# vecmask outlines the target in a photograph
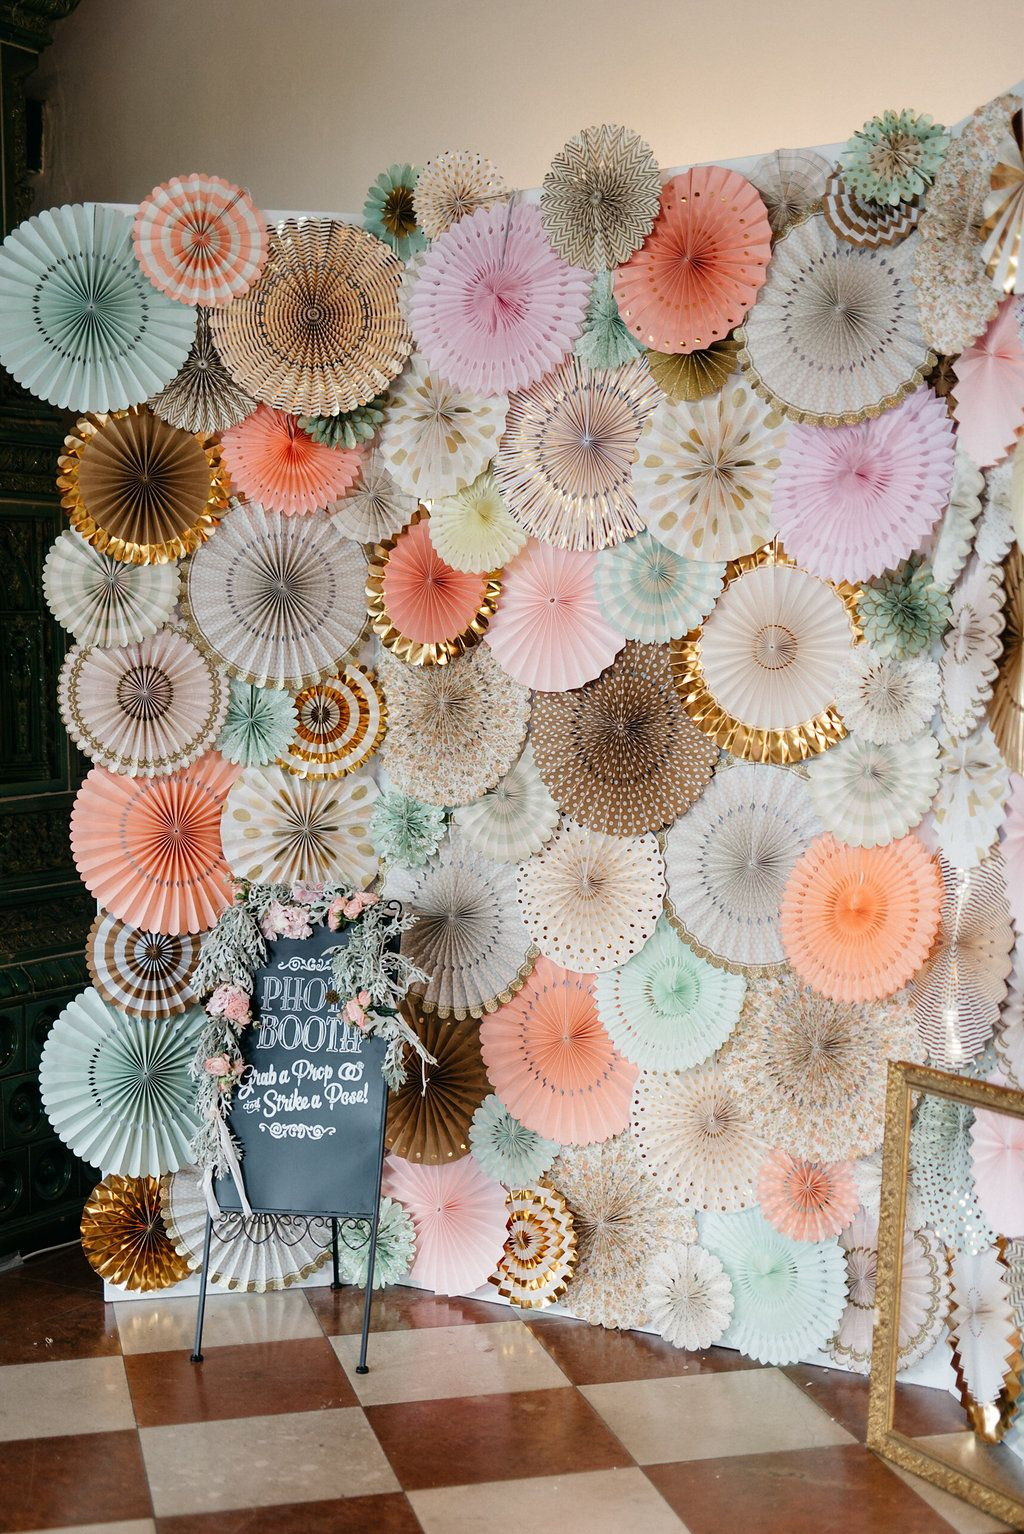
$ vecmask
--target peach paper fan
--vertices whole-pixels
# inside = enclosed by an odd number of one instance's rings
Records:
[[[358,449],[335,449],[313,440],[301,429],[295,417],[261,404],[253,414],[224,434],[222,441],[224,459],[237,492],[268,509],[290,515],[302,515],[324,507],[345,494],[357,481],[363,456]]]
[[[766,1218],[782,1234],[799,1241],[819,1241],[839,1234],[856,1215],[859,1204],[859,1197],[850,1161],[828,1163],[799,1159],[778,1148],[768,1152],[758,1175],[757,1187],[758,1201]]]
[[[374,630],[383,644],[402,659],[415,664],[443,664],[478,643],[494,613],[500,588],[498,581],[488,575],[457,571],[438,555],[431,540],[429,520],[422,508],[397,536],[378,545],[369,568],[367,588],[368,606]]]

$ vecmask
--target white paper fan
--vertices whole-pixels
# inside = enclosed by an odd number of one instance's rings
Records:
[[[919,823],[931,804],[939,781],[938,744],[933,735],[928,734],[894,745],[878,745],[851,735],[811,761],[807,769],[812,801],[823,827],[851,846],[877,847],[899,838]]]
[[[405,526],[417,510],[418,498],[400,489],[385,466],[378,451],[374,449],[362,460],[358,480],[342,499],[332,502],[325,511],[345,536],[362,544],[375,544],[395,535]]]
[[[938,665],[928,657],[900,658],[880,655],[864,643],[849,651],[837,680],[836,705],[848,729],[856,731],[865,740],[880,745],[893,745],[919,735],[929,726],[939,701],[940,683]]]
[[[1020,1342],[1005,1264],[994,1246],[975,1254],[959,1251],[952,1258],[949,1326],[951,1344],[955,1350],[965,1390],[977,1406],[997,1403],[1009,1381],[1015,1380]]]
[[[534,762],[532,747],[528,741],[519,761],[495,786],[474,802],[456,809],[453,818],[468,843],[479,853],[498,862],[517,863],[538,852],[554,834],[560,819],[559,810],[543,782]]]
[[[944,589],[950,589],[961,573],[970,554],[975,528],[981,509],[981,497],[986,483],[983,475],[959,444],[956,448],[953,483],[948,504],[933,540],[929,560],[936,583]]]
[[[716,1067],[695,1071],[641,1071],[635,1086],[631,1130],[645,1168],[661,1187],[682,1203],[705,1210],[734,1211],[756,1204],[756,1174],[768,1147],[755,1127],[743,1101],[743,1094]]]
[[[951,595],[951,617],[944,637],[940,669],[942,689],[941,706],[943,720],[951,734],[960,737],[968,735],[982,717],[991,694],[1002,649],[1001,637],[1005,623],[1002,576],[1000,569],[974,559],[961,577]]]
[[[428,368],[424,359],[415,352],[402,375],[391,388],[391,400],[379,440],[379,453],[399,488],[420,499],[450,495],[471,483],[493,458],[504,427],[509,398],[503,394],[486,397],[459,390]]]
[[[287,1288],[309,1277],[326,1263],[331,1245],[331,1221],[300,1216],[274,1215],[247,1216],[228,1212],[213,1222],[210,1235],[209,1277],[211,1282],[233,1291],[259,1294]],[[165,1179],[161,1187],[161,1211],[171,1242],[193,1272],[202,1266],[208,1208],[196,1169],[186,1168]]]
[[[739,763],[719,772],[703,796],[668,833],[665,855],[669,889],[669,912],[688,938],[699,944],[713,962],[755,967],[777,965],[785,960],[778,927],[782,894],[794,863],[821,829],[805,780],[789,769]]]
[[[354,773],[340,780],[303,779],[274,766],[246,768],[230,790],[222,817],[221,833],[225,856],[235,876],[261,883],[337,883],[357,889],[366,887],[377,873],[377,858],[367,824],[379,790],[371,779]]]
[[[985,724],[964,739],[953,739],[943,733],[939,734],[940,756],[940,780],[933,807],[931,831],[927,838],[942,851],[952,864],[970,869],[983,859],[997,837],[1005,816],[1011,778],[989,726]]]
[[[121,646],[144,639],[157,632],[169,620],[177,600],[179,585],[179,571],[176,563],[133,565],[103,553],[70,528],[64,529],[51,546],[43,567],[43,591],[53,617],[82,645]]]

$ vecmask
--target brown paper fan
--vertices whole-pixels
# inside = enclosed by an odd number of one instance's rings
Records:
[[[148,402],[154,413],[169,424],[189,432],[220,433],[237,425],[257,409],[257,401],[234,382],[220,358],[213,343],[208,310],[200,308],[198,312],[196,338],[182,368],[166,387]]]
[[[104,999],[133,1017],[160,1020],[180,1014],[197,1005],[199,1000],[191,985],[191,978],[199,957],[201,939],[193,934],[168,935],[132,927],[102,911],[94,920],[87,942],[86,958],[93,984]]]
[[[432,1165],[455,1161],[470,1153],[469,1129],[474,1114],[491,1089],[481,1056],[479,1027],[474,1021],[448,1022],[421,1013],[414,1003],[408,1002],[403,1014],[434,1063],[410,1062],[405,1083],[389,1100],[387,1120],[387,1148],[408,1161]]]
[[[922,205],[918,198],[893,204],[876,203],[860,199],[844,182],[841,174],[837,169],[829,175],[822,200],[822,213],[827,224],[840,239],[854,245],[872,249],[899,244],[916,228]]]
[[[661,180],[658,165],[648,145],[631,130],[610,123],[586,128],[569,140],[555,157],[544,179],[541,200],[545,229],[553,247],[566,262],[596,271],[612,268],[627,260],[648,236],[659,209]]]
[[[739,343],[730,337],[714,343],[710,347],[685,354],[670,354],[648,351],[647,357],[650,374],[665,396],[674,403],[702,399],[718,392],[737,369],[739,349]]]
[[[760,194],[767,212],[773,235],[778,237],[793,223],[805,216],[822,195],[830,170],[829,161],[815,151],[807,149],[779,149],[761,157],[750,172],[750,180]]]
[[[379,395],[401,370],[411,350],[411,336],[397,304],[403,264],[388,246],[360,228],[326,219],[289,219],[270,231],[268,260],[261,276],[245,294],[211,314],[214,342],[232,377],[258,399],[293,414],[327,416],[354,409]]]
[[[82,419],[65,439],[57,485],[73,527],[94,547],[120,560],[135,564],[163,563],[189,554],[208,538],[228,506],[228,478],[217,441],[173,427],[143,406]]]
[[[544,782],[560,807],[585,827],[622,837],[660,829],[676,820],[697,799],[710,780],[719,753],[713,742],[690,722],[673,689],[668,647],[628,642],[614,662],[597,679],[574,691],[537,694],[531,726],[534,756]]]
[[[1002,634],[1003,649],[992,697],[988,706],[989,721],[1004,761],[1013,772],[1024,775],[1024,555],[1016,545],[1011,551],[1003,569],[1005,627]]]
[[[84,1207],[81,1223],[82,1249],[91,1266],[107,1282],[135,1292],[150,1292],[170,1287],[188,1276],[189,1264],[176,1251],[167,1234],[160,1213],[159,1180],[154,1177],[125,1177],[111,1174],[96,1186]]]

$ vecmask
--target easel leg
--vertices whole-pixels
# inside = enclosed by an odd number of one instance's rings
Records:
[[[386,1100],[385,1110],[382,1114],[378,1156],[376,1197],[371,1222],[368,1261],[360,1351],[356,1372],[363,1375],[369,1372],[366,1362],[373,1292],[373,1280],[379,1227],[381,1188],[386,1138]]]
[[[212,1229],[212,1218],[208,1213],[205,1227],[203,1253],[194,1345],[190,1360],[193,1364],[202,1363],[203,1356],[201,1351],[205,1314]]]
[[[332,1229],[332,1266],[333,1276],[331,1286],[331,1291],[338,1291],[343,1287],[340,1280],[339,1263],[338,1236],[338,1223],[336,1218],[332,1217],[331,1223]]]

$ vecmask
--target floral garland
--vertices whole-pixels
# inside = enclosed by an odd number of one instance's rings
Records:
[[[267,961],[267,942],[283,937],[304,940],[325,920],[331,932],[346,932],[349,942],[327,950],[331,955],[334,1003],[346,1021],[371,1036],[385,1038],[389,1045],[381,1068],[390,1090],[396,1091],[406,1078],[406,1049],[411,1047],[428,1063],[434,1062],[398,1011],[413,982],[430,978],[392,945],[395,937],[409,928],[413,918],[393,903],[381,902],[378,894],[346,891],[335,885],[262,885],[236,881],[235,900],[204,939],[192,984],[198,996],[205,996],[206,1020],[190,1070],[197,1087],[198,1128],[191,1145],[196,1164],[202,1168],[209,1196],[214,1176],[236,1175],[241,1150],[227,1126],[234,1090],[246,1068],[240,1037],[252,1021],[253,974]]]

